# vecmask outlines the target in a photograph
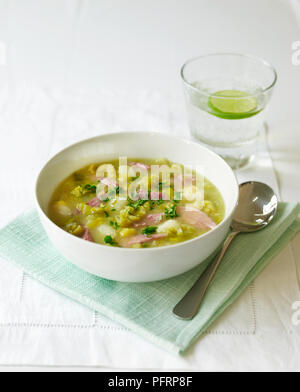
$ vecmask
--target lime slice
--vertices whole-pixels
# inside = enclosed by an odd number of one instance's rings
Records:
[[[246,117],[257,109],[257,102],[254,96],[249,96],[247,92],[236,90],[223,90],[215,93],[209,98],[209,103],[212,109],[216,112],[220,114],[228,117],[241,118]]]

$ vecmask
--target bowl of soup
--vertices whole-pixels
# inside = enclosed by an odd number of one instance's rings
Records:
[[[36,202],[42,224],[52,242],[65,258],[80,268],[93,274],[107,279],[128,282],[147,282],[170,278],[183,273],[195,267],[202,262],[218,248],[228,232],[233,214],[238,198],[238,186],[234,173],[222,158],[199,144],[167,134],[144,132],[124,132],[106,134],[74,144],[54,156],[42,169],[36,182]]]

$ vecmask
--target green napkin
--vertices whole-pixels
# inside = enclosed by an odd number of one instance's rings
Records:
[[[197,279],[209,261],[178,277],[163,281],[151,283],[135,284],[120,283],[99,278],[81,270],[66,260],[56,249],[48,239],[41,225],[36,211],[26,212],[0,231],[0,256],[13,262],[34,278],[46,285],[123,325],[157,345],[174,353],[184,353],[191,345],[243,291],[267,264],[288,242],[300,229],[300,223],[296,219],[299,213],[299,204],[280,203],[277,215],[268,227],[256,233],[239,235],[234,241],[224,258],[208,291],[198,315],[191,321],[183,321],[173,316],[172,309]]]

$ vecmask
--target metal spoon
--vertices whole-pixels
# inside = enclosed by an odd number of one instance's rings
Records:
[[[273,190],[266,184],[252,181],[244,183],[239,186],[239,200],[236,208],[231,226],[232,230],[225,241],[223,245],[220,253],[207,268],[194,285],[183,298],[174,308],[173,313],[181,319],[190,320],[196,315],[212,279],[220,264],[224,255],[232,241],[239,233],[248,233],[260,230],[267,226],[273,218],[276,212],[278,203],[277,198]]]

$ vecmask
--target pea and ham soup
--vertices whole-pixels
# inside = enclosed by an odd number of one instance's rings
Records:
[[[123,174],[119,172],[119,161],[92,164],[77,171],[64,180],[56,189],[51,199],[49,207],[49,216],[52,221],[66,231],[85,240],[109,246],[115,246],[127,248],[140,248],[164,246],[179,243],[201,235],[212,229],[223,220],[225,213],[224,201],[218,190],[211,182],[204,178],[200,187],[197,180],[197,173],[192,171],[186,177],[186,168],[181,165],[172,163],[164,159],[128,159],[126,176],[127,184],[127,189],[134,188],[135,184],[142,184],[141,177],[143,172],[147,174],[143,185],[148,185],[150,190],[146,191],[137,186],[135,194],[125,198],[120,179]],[[174,173],[170,178],[170,182],[164,182],[162,178],[151,172],[152,165],[172,169],[182,169],[183,175]],[[182,192],[176,192],[176,180],[182,183]],[[190,196],[193,191],[195,195],[201,193],[201,198],[195,197],[192,201]],[[102,193],[98,190],[101,184]],[[106,192],[102,198],[104,187]],[[153,184],[157,185],[153,191]]]

